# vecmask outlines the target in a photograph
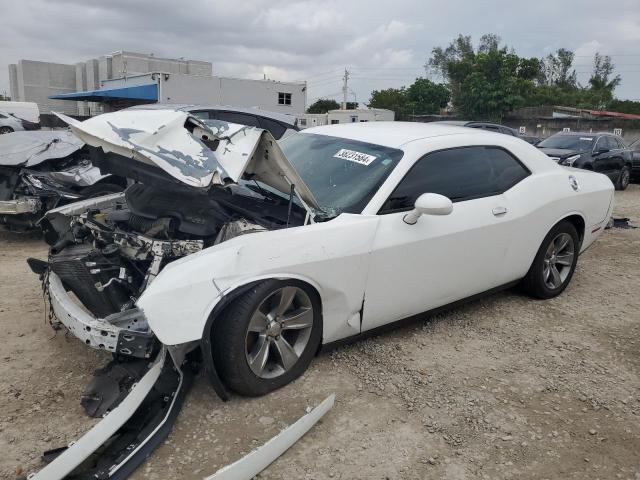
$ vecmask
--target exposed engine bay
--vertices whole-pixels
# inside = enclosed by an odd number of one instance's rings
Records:
[[[48,267],[94,316],[101,318],[132,308],[141,293],[167,263],[240,235],[304,224],[305,213],[299,206],[291,205],[287,199],[260,189],[251,190],[250,185],[215,188],[204,192],[186,188],[148,186],[141,184],[134,184],[127,188],[123,195],[106,206],[88,209],[78,214],[67,215],[53,212],[43,220],[44,239],[51,245]]]

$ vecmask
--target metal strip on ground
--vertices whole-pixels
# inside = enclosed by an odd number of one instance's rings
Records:
[[[332,394],[316,407],[263,445],[254,450],[242,458],[231,464],[222,468],[204,480],[250,480],[272,463],[303,436],[333,407],[336,394]]]

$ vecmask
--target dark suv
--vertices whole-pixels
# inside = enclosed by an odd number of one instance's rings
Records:
[[[598,133],[562,132],[549,137],[538,144],[537,147],[560,165],[590,170],[607,175],[614,184],[617,190],[625,190],[629,184],[632,165],[632,150],[626,146],[621,137],[607,133]]]

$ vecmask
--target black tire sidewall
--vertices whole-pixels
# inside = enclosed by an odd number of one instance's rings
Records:
[[[535,258],[530,270],[527,275],[531,293],[537,297],[545,299],[552,298],[561,294],[569,284],[575,272],[581,244],[578,234],[574,225],[567,220],[560,222],[553,227],[545,237]],[[562,233],[567,233],[572,237],[574,244],[574,257],[570,272],[561,286],[556,289],[550,289],[544,281],[543,277],[544,259],[546,251],[551,241]]]
[[[628,186],[630,182],[630,178],[631,174],[629,167],[625,166],[626,167],[623,167],[621,171],[617,182],[616,183],[616,189],[621,191],[626,189]],[[627,178],[626,184],[622,182],[625,175],[625,173],[627,174],[626,178]]]
[[[14,129],[10,127],[6,126],[2,127],[0,127],[0,134],[6,134],[13,133],[14,131]]]
[[[214,348],[213,354],[216,366],[225,384],[232,390],[240,394],[250,396],[260,396],[287,385],[305,372],[318,350],[322,337],[322,326],[321,303],[316,291],[303,281],[292,280],[269,280],[259,283],[233,302],[217,319],[213,329],[211,341]],[[302,289],[308,295],[313,307],[313,325],[308,343],[298,361],[290,370],[277,377],[268,379],[258,377],[251,369],[246,359],[245,350],[245,338],[249,322],[253,313],[264,300],[275,291],[286,286],[292,286]]]

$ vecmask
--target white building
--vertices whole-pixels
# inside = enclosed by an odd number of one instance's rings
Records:
[[[297,115],[299,128],[308,128],[318,126],[331,124],[364,122],[375,121],[394,121],[394,112],[386,109],[370,108],[372,109],[332,110],[325,114],[307,114]]]
[[[23,60],[9,67],[12,100],[36,102],[44,115],[54,110],[73,115],[93,115],[141,103],[179,103],[194,104],[199,103],[231,105],[241,107],[255,107],[294,115],[303,113],[306,108],[306,82],[281,82],[269,80],[254,80],[214,76],[211,62],[193,60],[158,58],[151,54],[121,51],[74,64],[58,64],[47,62]]]

